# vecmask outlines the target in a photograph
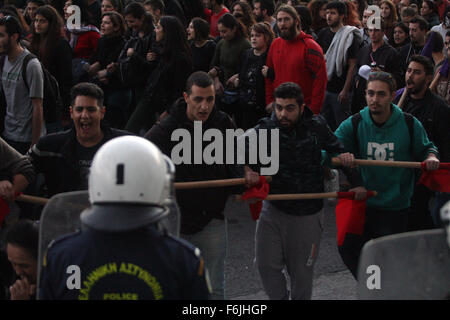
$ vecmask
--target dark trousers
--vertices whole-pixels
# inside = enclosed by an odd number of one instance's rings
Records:
[[[366,211],[364,231],[362,235],[347,234],[342,246],[338,247],[339,252],[343,261],[355,278],[357,278],[358,264],[362,248],[369,240],[393,234],[402,233],[407,231],[409,210],[410,208],[396,211],[389,211],[376,208],[367,208]]]
[[[411,202],[411,209],[408,221],[408,231],[414,231],[431,229],[435,227],[433,221],[431,213],[429,204],[435,193],[426,187],[422,185],[416,185],[415,187],[413,196]]]

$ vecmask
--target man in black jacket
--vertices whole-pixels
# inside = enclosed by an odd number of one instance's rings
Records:
[[[201,122],[201,136],[207,129],[218,129],[225,136],[226,129],[235,129],[235,125],[229,116],[215,107],[215,93],[213,81],[206,73],[200,71],[192,74],[187,80],[186,91],[183,95],[185,100],[180,99],[173,105],[168,116],[152,127],[145,137],[159,147],[163,153],[171,157],[176,166],[176,181],[192,181],[222,179],[244,177],[244,168],[232,165],[214,163],[209,165],[201,161],[197,164],[196,142],[191,141],[189,155],[182,154],[186,161],[181,162],[175,160],[175,148],[179,143],[171,139],[176,129],[187,131],[194,140],[198,124]],[[212,299],[224,299],[224,264],[226,252],[226,241],[227,237],[226,220],[223,214],[228,196],[231,194],[232,188],[208,188],[210,189],[177,190],[176,195],[181,214],[181,237],[187,240],[200,249],[205,260],[206,266],[209,271],[212,288]],[[254,185],[258,180],[257,174],[247,177],[248,186]],[[202,157],[205,144],[200,150]]]
[[[384,40],[385,36],[386,24],[382,19],[380,22],[380,28],[370,27],[368,31],[371,42],[360,50],[358,56],[356,70],[358,71],[361,66],[366,65],[371,66],[373,71],[383,71],[391,73],[394,77],[398,86],[403,84],[403,70],[402,65],[399,61],[399,54],[395,49]],[[365,91],[367,84],[365,79],[358,75],[355,76],[355,87],[352,105],[352,114],[359,112],[363,108],[367,105],[365,98]]]
[[[435,144],[439,151],[441,162],[450,162],[450,106],[440,97],[431,92],[428,88],[433,76],[433,64],[427,57],[419,55],[412,55],[405,75],[406,87],[408,91],[406,98],[402,106],[403,111],[411,114],[417,118],[422,124],[425,129],[430,140]],[[412,200],[409,230],[417,230],[428,229],[432,227],[432,223],[428,204],[430,199],[434,195],[431,191],[422,185],[416,186]],[[450,199],[449,193],[437,193],[436,202],[433,207],[432,216],[435,225],[441,225],[439,211],[440,207]],[[401,96],[398,96],[395,103],[399,101]]]
[[[93,158],[97,150],[106,142],[116,137],[129,134],[129,133],[107,127],[100,124],[106,112],[103,102],[104,97],[103,92],[97,85],[90,83],[80,83],[72,88],[70,114],[74,124],[74,128],[63,132],[48,135],[39,139],[37,144],[30,149],[29,155],[37,173],[43,173],[48,190],[49,196],[64,192],[82,190],[87,190],[89,169]]]
[[[311,298],[312,288],[313,268],[317,257],[323,225],[323,199],[314,200],[264,201],[256,232],[256,263],[265,291],[271,300],[289,299],[289,292],[286,287],[286,280],[282,270],[286,267],[291,283],[290,297],[294,300]],[[353,157],[351,153],[344,153],[343,145],[332,132],[322,116],[316,115],[304,104],[302,91],[297,84],[289,82],[280,85],[274,92],[275,101],[275,109],[271,117],[262,119],[255,128],[259,139],[264,138],[259,134],[259,129],[269,129],[272,135],[274,128],[279,130],[279,152],[279,172],[272,177],[270,188],[270,194],[313,193],[324,192],[322,160],[322,149],[340,158],[344,165],[348,165]],[[354,185],[361,186],[363,182],[358,175],[349,175],[349,180]],[[358,199],[365,197],[365,189],[360,187],[349,190],[357,192]],[[252,169],[258,169],[259,165],[250,165]],[[246,166],[246,171],[251,170]],[[272,141],[272,137],[268,141]]]

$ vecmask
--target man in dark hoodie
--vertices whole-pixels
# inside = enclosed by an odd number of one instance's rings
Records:
[[[226,252],[226,241],[227,237],[226,220],[223,214],[228,196],[231,194],[232,188],[217,188],[186,190],[177,190],[176,195],[181,214],[181,237],[190,242],[200,249],[205,260],[206,267],[209,271],[212,289],[212,299],[224,299],[224,264]],[[206,73],[200,71],[192,74],[187,81],[186,90],[183,94],[184,98],[177,100],[171,109],[168,116],[152,127],[145,137],[158,146],[163,153],[171,157],[181,142],[171,140],[175,130],[180,129],[188,132],[195,139],[198,122],[201,122],[201,137],[207,129],[219,129],[224,136],[227,129],[236,129],[233,121],[226,113],[219,111],[215,105],[215,93],[213,81]],[[191,142],[189,151],[188,160],[181,163],[174,161],[176,168],[176,181],[192,181],[222,179],[244,177],[244,168],[233,165],[201,162],[197,165],[196,142]],[[246,175],[247,186],[255,185],[259,181],[257,173],[252,175]],[[201,155],[207,142],[202,144]],[[183,159],[187,156],[183,153]]]
[[[286,299],[299,300],[311,299],[314,264],[318,257],[320,241],[323,228],[323,199],[310,200],[264,201],[260,217],[257,223],[255,241],[256,263],[265,291],[271,300],[282,300]],[[322,150],[326,150],[339,158],[344,165],[348,165],[349,159],[353,159],[353,155],[344,152],[344,148],[321,115],[314,115],[310,108],[306,106],[301,88],[296,83],[286,82],[277,87],[274,92],[274,110],[271,116],[262,119],[254,129],[257,133],[259,140],[264,139],[262,130],[269,130],[271,137],[266,139],[269,144],[266,149],[271,150],[275,141],[279,146],[279,171],[271,177],[270,194],[311,193],[319,193],[324,192],[322,161]],[[357,197],[365,196],[365,189],[361,187],[362,181],[357,172],[345,170],[350,182],[355,188],[350,190],[358,193]],[[260,163],[246,167],[246,172],[261,169]],[[283,272],[285,267],[290,278],[290,290],[287,289],[285,276]],[[272,137],[278,130],[279,134],[278,139]]]

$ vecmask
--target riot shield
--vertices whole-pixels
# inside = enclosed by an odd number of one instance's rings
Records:
[[[74,232],[82,226],[79,217],[81,212],[90,206],[87,191],[77,191],[75,192],[62,193],[54,196],[50,199],[43,209],[40,221],[38,260],[38,289],[43,258],[46,253],[47,248],[51,241],[65,234]]]
[[[369,241],[363,248],[358,267],[358,286],[357,290],[359,299],[390,299],[397,300],[438,299],[450,299],[450,263],[449,250],[444,230],[430,230],[410,232],[383,237]]]

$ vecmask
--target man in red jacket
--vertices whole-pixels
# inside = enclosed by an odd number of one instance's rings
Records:
[[[327,73],[325,61],[321,47],[315,42],[311,36],[304,33],[300,28],[300,19],[294,8],[288,5],[282,5],[277,11],[276,16],[277,22],[277,26],[280,31],[280,38],[275,39],[272,44],[269,51],[266,64],[275,74],[275,79],[272,81],[266,77],[266,95],[267,111],[272,112],[271,104],[274,100],[273,95],[274,89],[284,82],[294,82],[300,86],[304,94],[304,101],[315,114],[319,114],[323,103],[327,81]]]

